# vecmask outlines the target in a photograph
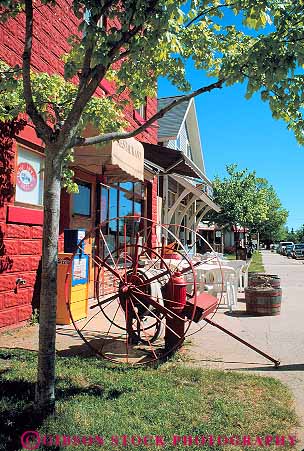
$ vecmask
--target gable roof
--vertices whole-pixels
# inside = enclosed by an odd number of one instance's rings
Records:
[[[183,122],[188,108],[190,103],[190,100],[181,103],[175,107],[165,114],[162,118],[158,119],[158,123],[159,129],[158,133],[160,138],[176,138],[180,130],[181,126]],[[174,100],[179,98],[182,96],[172,96],[174,97],[158,98],[158,111],[165,107]]]

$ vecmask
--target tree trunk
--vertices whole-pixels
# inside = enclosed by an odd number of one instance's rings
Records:
[[[49,414],[53,412],[55,407],[55,356],[56,322],[57,284],[57,265],[58,243],[60,211],[61,176],[62,166],[62,160],[59,156],[61,152],[54,146],[49,146],[45,152],[44,195],[44,215],[43,238],[42,268],[40,308],[38,372],[36,391],[36,406],[41,413]]]
[[[239,233],[237,228],[238,226],[236,225],[234,226],[235,230],[235,235],[234,233],[235,241],[235,250],[236,260],[238,260],[239,254],[238,252],[239,248]]]

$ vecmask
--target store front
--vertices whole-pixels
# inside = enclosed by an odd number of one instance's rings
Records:
[[[100,223],[104,223],[104,227],[102,229],[104,236],[106,237],[108,246],[111,251],[123,245],[125,237],[124,231],[123,229],[125,221],[120,220],[117,218],[131,216],[146,217],[147,213],[147,206],[146,202],[147,198],[146,193],[146,187],[144,183],[140,182],[123,182],[119,183],[114,183],[110,186],[101,183],[101,202]],[[131,239],[135,235],[135,231],[133,230],[134,226],[126,228],[126,237],[129,243]]]
[[[96,280],[96,268],[94,264],[95,257],[103,258],[134,238],[136,221],[132,220],[128,226],[128,221],[118,218],[149,216],[149,206],[152,202],[151,198],[154,175],[144,169],[144,146],[134,138],[112,142],[102,147],[79,148],[75,149],[75,161],[73,167],[75,174],[75,179],[79,187],[79,193],[72,195],[70,201],[70,213],[69,224],[64,228],[78,228],[90,231],[98,225],[103,224],[100,232],[92,235],[90,255],[91,264],[89,278],[89,296],[94,297],[94,280]],[[155,178],[154,183],[158,183]]]

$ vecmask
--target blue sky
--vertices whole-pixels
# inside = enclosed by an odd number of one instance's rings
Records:
[[[299,228],[304,222],[304,148],[298,145],[292,133],[288,131],[284,122],[273,119],[268,104],[261,101],[259,95],[255,95],[251,100],[244,99],[245,85],[238,84],[198,96],[195,101],[200,130],[207,176],[212,179],[215,175],[224,176],[226,164],[238,163],[239,168],[247,168],[251,171],[256,170],[257,176],[266,178],[275,189],[283,205],[289,212],[288,227]],[[194,89],[213,81],[204,77],[201,72],[196,70],[189,64],[187,70],[188,78]],[[159,79],[159,97],[163,97],[181,94],[167,79]]]

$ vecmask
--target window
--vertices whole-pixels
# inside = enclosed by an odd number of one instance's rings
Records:
[[[73,201],[73,214],[89,217],[91,216],[91,185],[83,182],[77,182],[79,191],[79,193],[74,193],[72,203]]]
[[[133,183],[131,182],[125,182],[123,183],[115,183],[109,189],[102,185],[101,190],[101,214],[100,218],[101,222],[106,221],[103,231],[107,242],[108,248],[112,251],[124,242],[124,221],[120,221],[116,218],[124,216],[141,216],[143,207],[144,195],[144,185],[140,182]],[[134,220],[132,219],[129,225],[127,222],[127,241],[130,240],[131,236],[134,237]],[[106,250],[103,251],[107,254]]]
[[[185,124],[186,128],[186,140],[187,138],[186,147],[186,156],[192,160],[193,161],[192,149],[191,148],[189,134],[187,124]]]
[[[141,118],[146,120],[146,103],[144,103],[144,104],[140,106],[141,107],[135,109],[136,113],[141,116]]]
[[[16,175],[16,184],[15,201],[18,202],[38,206],[43,206],[43,179],[44,157],[42,154],[19,147],[18,148]]]

